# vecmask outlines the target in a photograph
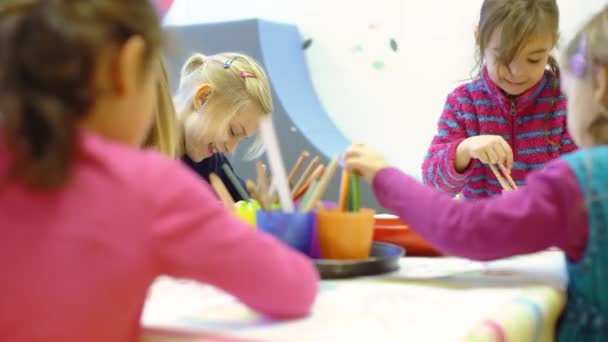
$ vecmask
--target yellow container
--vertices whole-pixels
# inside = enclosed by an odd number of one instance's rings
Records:
[[[258,202],[254,200],[247,201],[240,201],[235,204],[233,212],[238,217],[239,217],[249,224],[255,229],[256,225],[256,215],[257,211],[261,208]]]

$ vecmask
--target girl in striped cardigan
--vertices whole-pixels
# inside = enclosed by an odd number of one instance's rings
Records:
[[[540,251],[553,246],[560,248],[565,254],[569,282],[567,290],[568,300],[557,330],[557,341],[573,341],[598,342],[607,340],[608,332],[608,219],[608,6],[590,20],[565,48],[562,59],[564,92],[568,98],[568,126],[580,150],[549,162],[542,170],[531,172],[527,179],[527,186],[518,191],[495,197],[474,201],[454,201],[451,196],[420,184],[413,178],[390,166],[380,153],[361,145],[352,146],[345,154],[345,165],[349,170],[360,174],[372,184],[375,195],[382,206],[399,216],[401,220],[444,253],[479,260],[489,260]],[[499,325],[491,325],[496,341],[505,336]],[[521,340],[534,340],[533,336],[519,335]],[[543,321],[543,312],[539,312],[539,321]]]
[[[559,10],[555,0],[485,0],[482,6],[476,35],[480,74],[476,79],[457,88],[450,94],[438,124],[438,131],[433,140],[423,164],[423,182],[453,194],[461,193],[464,198],[474,199],[493,196],[501,193],[501,188],[488,165],[499,165],[509,170],[514,181],[521,186],[530,170],[542,168],[549,161],[576,149],[566,128],[566,101],[560,90],[558,65],[550,54],[558,39]]]

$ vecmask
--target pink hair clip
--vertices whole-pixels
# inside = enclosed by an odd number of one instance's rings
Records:
[[[251,78],[257,78],[255,74],[249,72],[243,71],[239,71],[238,74],[242,79]]]
[[[583,78],[587,70],[588,65],[586,55],[587,40],[585,35],[583,35],[578,46],[577,50],[570,60],[570,68],[573,73],[576,77]]]

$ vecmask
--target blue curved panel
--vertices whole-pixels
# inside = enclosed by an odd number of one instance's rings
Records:
[[[350,143],[336,126],[323,107],[313,86],[310,76],[304,52],[301,47],[302,39],[296,26],[260,20],[258,24],[260,47],[265,67],[277,96],[286,113],[304,136],[321,152],[327,157],[331,157],[343,151]]]

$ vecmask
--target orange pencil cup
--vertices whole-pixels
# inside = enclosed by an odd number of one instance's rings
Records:
[[[327,259],[345,259],[350,260],[363,259],[367,259],[370,253],[372,242],[374,223],[374,211],[370,209],[361,209],[360,211],[354,212],[345,212],[337,210],[319,210],[317,213],[317,225],[319,242],[322,258]]]

